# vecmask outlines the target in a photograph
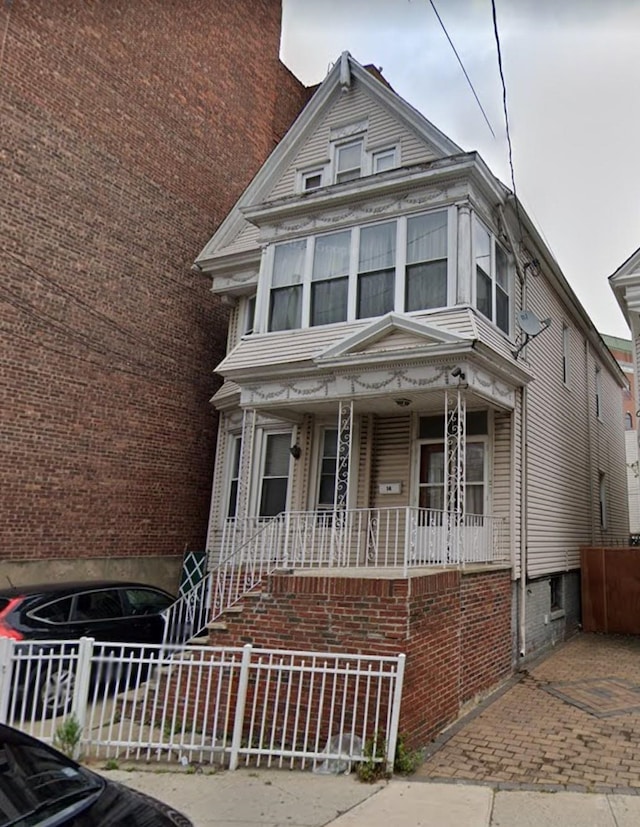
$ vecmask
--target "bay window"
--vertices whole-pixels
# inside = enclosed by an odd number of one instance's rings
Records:
[[[493,235],[475,217],[474,224],[473,240],[475,263],[475,305],[479,312],[492,321],[504,332],[508,334],[510,329],[510,283],[508,259],[506,253],[496,241]]]
[[[454,207],[338,231],[274,245],[267,270],[271,275],[268,301],[261,302],[269,331],[278,331],[378,317],[393,311],[400,313],[446,307],[453,276],[449,254],[452,239],[448,237],[455,228],[450,219]]]

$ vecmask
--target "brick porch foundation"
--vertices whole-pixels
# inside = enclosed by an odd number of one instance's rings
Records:
[[[348,651],[366,654],[395,655],[403,651],[407,657],[400,730],[410,747],[423,746],[457,716],[464,703],[494,686],[511,671],[511,587],[510,568],[483,568],[412,573],[408,578],[397,576],[331,576],[309,573],[278,573],[266,578],[261,591],[245,597],[240,606],[228,611],[210,631],[211,645],[238,646],[249,643],[260,647],[325,651]]]

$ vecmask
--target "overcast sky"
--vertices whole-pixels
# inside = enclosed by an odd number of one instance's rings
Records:
[[[640,0],[496,0],[509,112],[517,193],[600,332],[629,338],[628,329],[606,279],[640,244]],[[319,83],[342,51],[347,49],[361,63],[378,65],[394,89],[464,149],[478,151],[494,172],[511,189],[500,86],[490,0],[434,0],[497,136],[494,140],[428,0],[283,0],[282,60],[305,85]]]

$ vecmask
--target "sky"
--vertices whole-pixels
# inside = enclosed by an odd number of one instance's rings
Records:
[[[540,231],[577,296],[601,333],[629,338],[629,330],[606,279],[640,246],[640,3],[636,0],[496,0],[517,195]],[[477,150],[495,174],[512,189],[500,82],[490,0],[433,0],[496,134],[494,138],[428,0],[283,0],[283,29],[281,59],[306,86],[321,82],[342,51],[347,50],[361,63],[378,65],[394,90],[466,151]]]

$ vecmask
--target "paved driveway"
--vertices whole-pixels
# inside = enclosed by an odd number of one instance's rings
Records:
[[[560,647],[484,708],[478,710],[451,729],[452,736],[424,763],[416,778],[459,780],[494,784],[504,789],[522,788],[579,791],[640,793],[640,638],[582,634]]]

